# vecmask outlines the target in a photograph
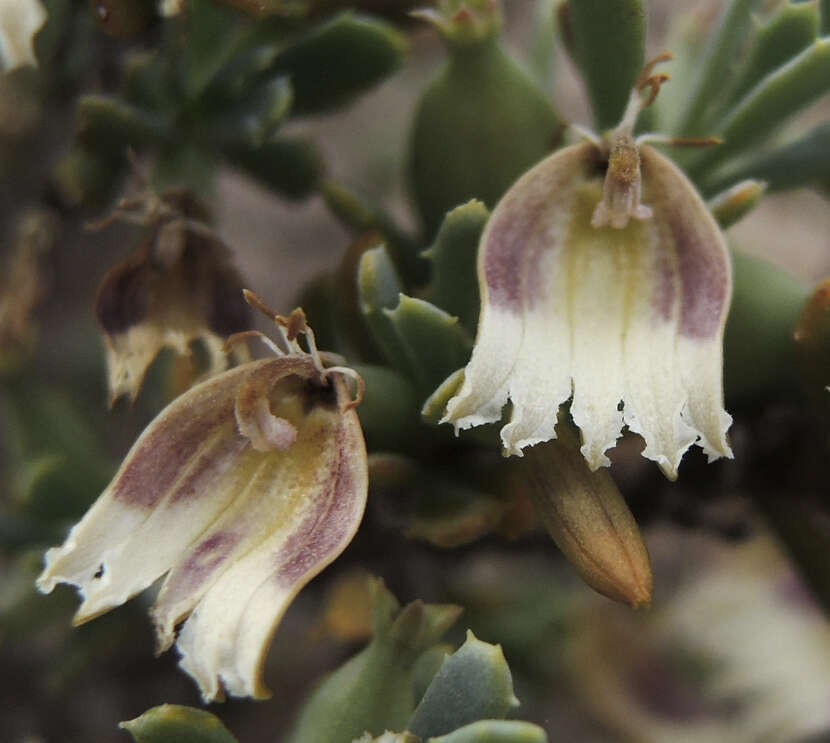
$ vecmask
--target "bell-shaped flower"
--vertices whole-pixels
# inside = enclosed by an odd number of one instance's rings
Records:
[[[318,353],[301,309],[286,318],[272,315],[283,332],[280,356],[246,363],[193,387],[163,410],[136,441],[111,483],[59,548],[50,549],[37,586],[47,593],[58,583],[75,584],[84,598],[74,620],[78,625],[118,606],[166,574],[152,612],[160,652],[177,643],[182,668],[196,680],[206,701],[231,695],[266,697],[261,670],[270,640],[281,617],[299,590],[342,552],[352,538],[362,517],[367,494],[367,456],[355,405],[362,396],[362,381],[348,368],[324,365],[327,357]],[[348,376],[358,380],[358,399],[353,401]],[[300,348],[298,334],[305,334],[309,353]]]
[[[38,65],[34,48],[34,37],[47,21],[47,11],[39,0],[0,0],[0,70],[11,69],[26,65]]]
[[[603,140],[594,137],[554,153],[522,176],[495,207],[480,242],[478,261],[482,308],[477,339],[460,391],[447,405],[445,419],[458,430],[499,420],[506,402],[512,403],[510,421],[500,430],[505,453],[520,455],[525,447],[554,438],[559,406],[572,398],[570,411],[582,434],[582,451],[592,469],[610,464],[605,452],[616,443],[624,424],[646,440],[644,456],[656,461],[667,476],[674,479],[683,453],[696,441],[711,459],[732,454],[725,434],[732,420],[722,407],[722,340],[731,294],[731,266],[723,235],[692,184],[668,158],[632,134],[638,112],[647,104],[641,91],[658,88],[664,78],[646,78],[634,92],[622,123]]]
[[[242,279],[235,267],[230,249],[202,219],[201,211],[187,192],[172,188],[159,198],[150,192],[136,200],[124,200],[112,216],[98,224],[103,225],[121,217],[152,226],[150,234],[129,257],[112,268],[103,279],[96,300],[96,314],[104,334],[109,382],[110,404],[125,393],[133,402],[140,390],[149,367],[165,347],[183,356],[188,356],[190,343],[197,340],[203,343],[210,364],[205,376],[225,371],[228,365],[227,356],[223,351],[224,338],[250,326],[248,308],[242,298]],[[131,207],[145,212],[137,216],[130,212]]]

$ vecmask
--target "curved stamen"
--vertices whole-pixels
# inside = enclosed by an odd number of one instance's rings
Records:
[[[350,410],[362,404],[365,396],[365,382],[360,374],[355,370],[349,367],[343,366],[333,366],[324,370],[324,376],[333,373],[338,373],[350,378],[354,381],[356,386],[354,398],[344,406],[343,411]]]

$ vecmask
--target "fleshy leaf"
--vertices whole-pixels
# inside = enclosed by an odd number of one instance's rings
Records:
[[[446,657],[440,669],[430,684],[407,725],[407,729],[424,739],[446,734],[462,726],[483,718],[503,718],[511,708],[519,704],[513,692],[512,677],[500,646],[486,643],[479,640],[468,630],[465,643],[454,653]]]
[[[180,71],[180,80],[188,100],[196,99],[207,87],[217,73],[235,55],[250,32],[251,25],[245,23],[242,16],[230,8],[212,0],[189,0],[186,44],[177,64]]]
[[[374,636],[369,645],[334,672],[315,690],[303,707],[296,729],[288,738],[289,743],[318,743],[322,741],[351,741],[367,732],[376,736],[387,730],[402,730],[415,705],[413,682],[415,663],[422,652],[436,643],[457,618],[461,610],[455,606],[428,605],[415,601],[402,608],[379,579],[373,585]]]
[[[644,0],[568,0],[569,18],[574,52],[587,87],[597,130],[604,130],[613,126],[621,119],[631,91],[644,64],[646,29],[646,11]]]
[[[723,96],[723,105],[726,110],[738,101],[765,77],[795,57],[817,39],[819,27],[819,13],[817,5],[813,2],[794,2],[788,0],[782,4],[771,18],[759,28],[748,55],[735,75],[735,79],[728,91]]]
[[[1,0],[0,5],[0,69],[8,70],[25,65],[37,65],[34,46],[34,37],[47,21],[47,13],[39,0]]]
[[[322,193],[327,205],[334,215],[359,237],[363,238],[368,233],[378,233],[384,238],[391,255],[406,274],[407,279],[416,283],[421,283],[425,280],[427,264],[418,254],[422,246],[417,244],[401,230],[389,214],[371,197],[341,183],[329,180],[322,185]]]
[[[419,494],[417,511],[407,523],[405,534],[409,539],[420,539],[440,548],[455,548],[469,544],[496,530],[503,519],[508,504],[490,494],[474,488],[463,481],[457,481],[445,476],[434,476],[430,473],[420,473],[420,478],[410,485]]]
[[[415,114],[408,154],[413,196],[428,240],[433,239],[448,211],[472,199],[479,199],[491,208],[521,173],[547,155],[561,139],[563,127],[548,96],[496,38],[476,44],[452,47],[449,61],[424,91]]]
[[[306,139],[280,136],[265,142],[259,147],[252,147],[235,145],[225,149],[225,154],[233,165],[241,169],[284,197],[299,199],[307,197],[319,186],[323,173],[323,165],[321,157],[315,145]]]
[[[38,460],[42,465],[35,470],[18,472],[19,495],[26,501],[27,511],[41,520],[54,521],[75,518],[88,506],[95,490],[106,485],[114,470],[91,421],[84,416],[67,392],[52,385],[38,384],[24,377],[7,384],[8,395],[4,407],[6,415],[5,433],[11,463],[27,469]],[[43,464],[50,460],[54,467],[44,471]]]
[[[787,143],[778,145],[767,152],[753,153],[739,162],[736,167],[702,177],[701,186],[708,192],[715,192],[731,184],[746,178],[757,178],[767,183],[770,190],[775,191],[809,185],[830,177],[830,123],[823,123],[804,134]]]
[[[383,310],[396,308],[403,288],[395,266],[390,258],[384,245],[366,251],[361,255],[357,277],[359,306],[370,335],[388,363],[411,375],[411,369],[403,345],[388,316]]]
[[[591,219],[602,196],[602,183],[595,171],[602,158],[592,143],[572,146],[553,155],[525,174],[503,198],[488,221],[478,253],[483,307],[477,339],[460,393],[448,403],[444,421],[453,423],[457,430],[500,420],[507,399],[513,402],[511,420],[501,431],[505,452],[518,455],[524,447],[554,438],[559,405],[573,397],[572,416],[582,432],[584,454],[592,469],[609,463],[604,451],[615,444],[624,423],[647,440],[643,455],[656,461],[668,476],[674,478],[682,455],[697,439],[710,458],[732,455],[724,433],[732,420],[722,408],[722,336],[731,292],[731,273],[727,249],[716,223],[682,172],[654,148],[641,146],[642,199],[654,216],[629,222],[625,228],[594,227]]]
[[[413,370],[414,380],[424,396],[429,395],[449,374],[468,360],[472,344],[470,336],[458,323],[458,319],[426,301],[400,294],[397,306],[393,309],[385,309],[384,314],[388,317],[406,356],[408,367]]]
[[[473,200],[450,211],[444,219],[433,245],[421,255],[431,260],[432,275],[424,298],[451,314],[457,316],[465,328],[472,332],[476,329],[480,307],[480,301],[476,271],[477,248],[484,227],[489,216],[489,212],[482,202]]]
[[[559,424],[559,440],[536,446],[529,449],[525,471],[538,515],[559,548],[588,584],[603,595],[636,608],[651,604],[653,582],[649,556],[636,523],[622,495],[608,472],[603,470],[591,472],[579,454],[577,437],[568,429],[568,423],[564,421]]]
[[[707,205],[721,228],[726,229],[740,220],[757,206],[766,190],[766,183],[753,180],[746,180],[740,182],[709,200]]]
[[[318,113],[343,105],[361,92],[371,87],[396,70],[403,62],[408,45],[405,38],[390,25],[370,18],[350,13],[343,13],[311,31],[308,35],[288,46],[278,55],[273,64],[273,71],[290,75],[294,91],[294,111],[298,114]]]
[[[429,739],[429,743],[548,743],[548,737],[543,728],[531,723],[513,720],[479,720],[440,737]]]
[[[723,89],[725,79],[732,70],[740,48],[752,30],[752,14],[760,4],[760,0],[732,0],[726,3],[716,27],[716,32],[712,34],[703,53],[703,61],[696,60],[697,77],[693,87],[685,89],[685,103],[683,113],[676,130],[680,134],[686,136],[704,136],[711,135],[712,131],[706,131],[706,117],[711,109],[711,102],[717,100],[719,92]]]
[[[414,387],[402,375],[386,367],[361,364],[356,364],[353,368],[360,374],[366,385],[365,398],[358,411],[365,435],[370,446],[384,450],[406,449],[418,436],[417,428],[420,418],[418,408],[418,398]]]
[[[457,370],[448,376],[433,392],[424,403],[422,407],[421,414],[424,420],[429,423],[439,423],[443,415],[449,400],[459,393],[464,380],[464,368]]]
[[[85,95],[78,101],[76,132],[79,141],[95,151],[99,156],[102,152],[120,156],[127,147],[137,148],[158,142],[166,136],[171,123],[160,116],[155,116],[116,98],[98,95]]]
[[[60,581],[78,586],[84,599],[75,617],[76,624],[87,621],[126,601],[166,573],[152,613],[161,650],[177,643],[183,668],[196,680],[206,701],[222,697],[224,690],[235,696],[267,696],[261,677],[264,656],[279,620],[299,590],[342,552],[355,533],[363,512],[367,489],[366,451],[349,390],[338,375],[324,376],[308,354],[293,354],[246,364],[201,383],[175,400],[151,423],[132,448],[114,479],[60,548],[49,550],[38,586],[47,593]],[[259,448],[244,432],[258,425]],[[281,435],[288,426],[294,429],[292,444]],[[268,430],[269,420],[280,428],[275,439]]]
[[[286,76],[280,76],[261,84],[245,93],[244,97],[224,106],[222,111],[210,111],[200,123],[199,132],[209,142],[220,148],[233,147],[259,148],[267,142],[288,115],[291,108],[293,97],[290,81]]]
[[[120,723],[119,727],[128,731],[136,743],[238,743],[236,739],[215,715],[203,710],[177,705],[165,704],[150,709],[137,718]]]
[[[696,177],[707,172],[727,159],[743,152],[773,132],[785,121],[809,104],[830,91],[830,39],[818,39],[799,55],[769,75],[748,93],[731,112],[715,133],[724,139],[723,143],[701,154],[690,163],[689,172]]]
[[[793,333],[800,313],[808,296],[808,289],[803,283],[786,272],[762,259],[738,250],[733,250],[734,295],[726,328],[724,347],[724,375],[727,400],[739,402],[761,395],[769,395],[775,390],[795,384],[796,364]]]

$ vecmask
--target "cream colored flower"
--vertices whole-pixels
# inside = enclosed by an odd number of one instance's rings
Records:
[[[206,701],[222,697],[225,691],[235,696],[267,696],[260,674],[268,646],[280,618],[300,589],[343,551],[359,525],[367,496],[367,458],[361,430],[345,377],[352,370],[325,366],[299,309],[289,318],[274,317],[283,328],[284,352],[277,357],[244,364],[193,387],[162,411],[135,443],[112,482],[59,548],[49,549],[38,587],[48,593],[58,582],[77,585],[84,599],[74,619],[79,625],[123,603],[166,574],[152,612],[161,651],[177,643],[182,667],[196,680]],[[303,352],[296,337],[306,333],[310,353]]]
[[[0,0],[0,69],[12,69],[26,65],[37,65],[34,47],[34,37],[46,22],[47,13],[39,0]]]
[[[645,438],[644,456],[656,461],[668,477],[674,478],[684,451],[697,442],[711,459],[732,454],[725,434],[732,420],[722,407],[722,340],[731,294],[731,267],[723,235],[691,183],[669,159],[631,134],[637,114],[645,104],[636,89],[622,123],[603,141],[596,138],[560,150],[523,175],[498,203],[481,238],[478,267],[483,305],[476,344],[459,393],[449,401],[444,419],[458,430],[500,420],[505,403],[511,402],[511,417],[500,433],[506,454],[521,454],[525,447],[554,438],[559,405],[571,399],[571,415],[582,433],[582,452],[592,469],[610,464],[605,452],[614,445],[625,425]],[[660,84],[649,77],[640,89]]]

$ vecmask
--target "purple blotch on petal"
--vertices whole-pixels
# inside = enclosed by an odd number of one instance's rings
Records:
[[[182,566],[178,586],[180,591],[192,592],[199,588],[222,563],[231,551],[240,542],[240,535],[228,532],[219,532],[212,535],[198,544]]]
[[[156,506],[175,481],[183,467],[198,451],[213,430],[218,426],[232,418],[232,402],[228,400],[211,411],[211,416],[194,417],[184,424],[184,417],[175,416],[162,422],[145,436],[135,451],[129,455],[129,463],[118,477],[113,493],[115,499],[125,503],[150,509]]]
[[[355,514],[355,481],[353,467],[360,462],[360,453],[355,450],[355,434],[352,423],[345,422],[338,429],[334,443],[340,454],[330,470],[329,485],[324,493],[319,494],[313,511],[307,515],[276,556],[277,573],[276,578],[278,584],[288,587],[293,586],[318,565],[327,564],[334,553],[341,550],[348,535],[354,531],[356,519],[361,518],[363,507]],[[364,497],[359,493],[361,504]]]
[[[666,224],[677,258],[682,288],[680,331],[683,336],[694,338],[707,338],[716,335],[720,330],[729,300],[731,283],[729,259],[720,230],[691,184],[677,167],[650,147],[642,146],[641,151],[644,184],[655,203],[655,217]]]
[[[200,455],[198,460],[187,475],[177,486],[170,501],[171,505],[189,502],[204,494],[212,494],[211,489],[220,477],[239,461],[240,457],[249,449],[250,443],[249,439],[240,435],[234,425],[234,433],[223,438],[220,446],[210,447],[207,451]]]
[[[523,301],[532,303],[534,292],[542,291],[546,285],[536,271],[542,251],[556,248],[547,241],[551,221],[557,210],[566,208],[565,200],[569,201],[573,194],[573,185],[585,174],[585,170],[598,155],[595,147],[588,142],[562,150],[549,157],[526,174],[507,192],[494,211],[483,237],[482,247],[484,251],[480,270],[486,284],[488,301],[494,305],[520,313],[523,307]]]
[[[646,230],[647,239],[658,239],[657,249],[653,251],[653,262],[652,269],[657,278],[653,283],[652,303],[659,319],[663,321],[671,320],[676,299],[676,269],[672,261],[672,257],[670,252],[660,248],[661,235],[651,230]]]

